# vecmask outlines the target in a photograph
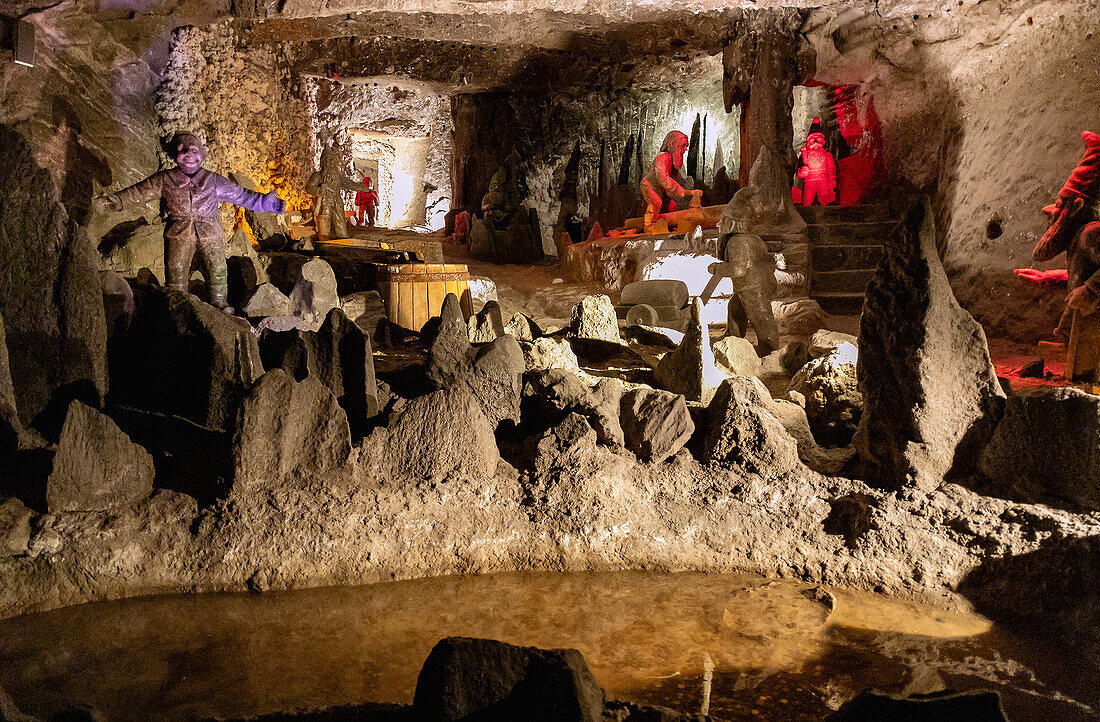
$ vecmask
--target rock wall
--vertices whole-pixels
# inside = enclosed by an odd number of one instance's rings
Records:
[[[313,200],[303,192],[311,168],[305,144],[307,129],[301,93],[295,93],[281,46],[272,44],[243,48],[232,24],[227,21],[203,27],[183,26],[173,33],[169,57],[155,94],[160,137],[166,140],[178,131],[193,130],[205,138],[208,154],[206,167],[227,176],[232,171],[249,176],[262,193],[275,189],[291,208],[306,208]],[[168,157],[161,153],[162,164],[171,167]]]
[[[378,142],[392,146],[403,145],[414,139],[427,139],[426,154],[420,148],[418,155],[423,155],[422,187],[412,189],[419,208],[419,196],[423,193],[426,211],[423,219],[416,218],[435,230],[443,227],[443,217],[450,208],[451,188],[450,174],[452,121],[449,94],[434,85],[393,77],[369,81],[337,82],[322,78],[306,78],[311,142],[315,160],[319,158],[323,143],[332,138],[345,143],[349,130],[352,136],[366,135]],[[381,213],[378,222],[384,225],[404,214],[389,207],[393,188],[381,187],[380,191]],[[351,194],[346,194],[349,210],[352,202]]]
[[[807,31],[818,54],[818,81],[855,84],[873,99],[882,122],[886,171],[895,193],[913,188],[933,194],[941,253],[958,299],[992,334],[1029,342],[1048,335],[1057,321],[1065,291],[1032,287],[1013,277],[1012,268],[1032,266],[1031,250],[1047,224],[1039,208],[1052,201],[1082,152],[1080,131],[1100,129],[1100,88],[1095,71],[1100,64],[1100,18],[1092,1],[1076,0],[1055,3],[1018,0],[994,5],[966,0],[937,14],[910,15],[895,7],[878,17],[855,9],[815,11],[807,21]],[[1043,267],[1064,267],[1064,256]]]
[[[720,59],[706,58],[689,63],[674,64],[677,70],[662,73],[649,66],[638,71],[646,80],[623,88],[543,93],[522,93],[460,101],[454,112],[465,122],[485,126],[465,142],[456,141],[455,152],[459,163],[486,167],[467,173],[466,188],[455,196],[478,210],[495,167],[506,167],[513,180],[511,190],[519,204],[538,210],[545,253],[556,255],[554,240],[562,229],[565,215],[598,215],[600,203],[608,203],[622,170],[627,170],[628,187],[634,192],[668,132],[677,129],[691,136],[697,113],[706,123],[706,143],[699,157],[699,175],[709,185],[720,162],[734,178],[739,164],[739,112],[725,113],[722,96]],[[508,139],[495,150],[484,147],[495,133]],[[471,156],[488,152],[491,163]],[[661,69],[663,61],[647,60]],[[653,75],[667,83],[659,85]]]

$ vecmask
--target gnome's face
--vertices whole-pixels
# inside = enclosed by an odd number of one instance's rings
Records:
[[[201,141],[197,136],[185,133],[177,136],[174,152],[174,160],[181,171],[187,175],[194,175],[202,166],[205,160],[206,153]]]
[[[1035,261],[1042,262],[1051,260],[1069,248],[1075,234],[1090,217],[1085,211],[1088,205],[1080,196],[1060,195],[1054,204],[1046,206],[1041,211],[1048,217],[1049,227],[1035,247],[1033,257]]]

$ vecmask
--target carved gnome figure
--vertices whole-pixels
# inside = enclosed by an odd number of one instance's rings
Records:
[[[1066,252],[1070,292],[1066,300],[1066,307],[1054,335],[1056,340],[1067,341],[1074,313],[1092,314],[1100,303],[1100,219],[1097,212],[1097,205],[1100,200],[1100,135],[1086,130],[1082,135],[1085,145],[1085,152],[1059,193],[1055,202],[1041,209],[1049,220],[1049,227],[1035,247],[1032,255],[1036,262],[1050,261],[1062,252]]]
[[[811,132],[801,150],[802,165],[796,175],[804,180],[802,200],[803,206],[810,206],[816,198],[822,206],[836,202],[836,163],[832,154],[825,150],[825,135],[820,132]]]

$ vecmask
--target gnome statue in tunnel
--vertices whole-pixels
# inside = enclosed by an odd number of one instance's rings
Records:
[[[752,227],[763,219],[767,213],[762,190],[754,186],[748,186],[738,191],[723,210],[719,222],[721,262],[710,265],[713,276],[702,294],[702,301],[706,303],[722,278],[730,278],[735,293],[729,302],[727,310],[727,335],[745,336],[750,323],[756,333],[760,349],[766,354],[779,346],[779,329],[771,308],[771,302],[777,289],[775,277],[775,260],[761,237],[751,232]]]
[[[686,199],[688,207],[701,208],[702,190],[688,190],[683,186],[684,180],[681,173],[684,162],[684,156],[689,147],[689,137],[681,131],[671,131],[666,136],[646,176],[641,180],[640,189],[647,205],[643,221],[643,232],[651,234],[666,204],[676,202],[678,209]]]
[[[796,176],[804,180],[804,186],[802,196],[802,206],[811,206],[815,198],[822,206],[836,202],[836,163],[832,154],[825,149],[825,135],[819,131],[810,133],[801,149],[801,163]]]
[[[194,133],[182,132],[175,135],[168,147],[177,168],[159,172],[128,188],[96,199],[96,212],[102,212],[108,209],[120,212],[160,199],[166,222],[164,231],[166,284],[169,289],[187,291],[194,255],[197,249],[202,259],[211,304],[232,313],[227,301],[228,277],[223,230],[218,218],[218,202],[228,202],[252,211],[282,213],[285,209],[285,202],[275,196],[275,191],[263,194],[247,189],[203,167],[206,151],[200,138]]]
[[[1042,209],[1049,219],[1049,227],[1035,247],[1032,256],[1037,263],[1049,261],[1066,252],[1070,292],[1066,300],[1066,306],[1054,335],[1056,341],[1068,341],[1074,313],[1093,314],[1100,305],[1100,216],[1096,207],[1100,201],[1100,135],[1086,130],[1082,135],[1085,145],[1085,153],[1059,193],[1054,203]]]
[[[356,193],[362,190],[361,186],[347,177],[342,169],[340,157],[335,146],[330,144],[322,152],[318,170],[311,175],[307,183],[307,189],[315,198],[313,210],[315,229],[318,239],[323,241],[332,238],[348,238],[347,224],[342,193],[346,191]]]

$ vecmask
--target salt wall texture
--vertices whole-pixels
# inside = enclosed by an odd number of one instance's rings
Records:
[[[370,137],[374,143],[391,146],[390,152],[366,146],[364,140],[355,140],[355,148],[342,148],[350,164],[350,155],[374,151],[391,156],[403,156],[405,151],[418,156],[416,166],[423,162],[422,186],[414,189],[413,195],[418,201],[423,194],[426,211],[407,214],[405,220],[415,223],[424,223],[434,230],[442,228],[451,200],[451,183],[450,176],[452,123],[449,92],[433,85],[399,78],[387,77],[346,82],[322,78],[305,78],[313,156],[318,161],[323,144],[334,138],[340,147],[350,143],[349,136]],[[380,224],[386,225],[402,216],[400,210],[390,208],[392,187],[380,187]],[[351,210],[352,194],[346,195],[347,208]],[[379,170],[384,180],[393,171],[383,172],[381,163]]]
[[[871,97],[883,124],[885,165],[895,191],[920,190],[933,195],[941,253],[954,290],[961,303],[982,322],[988,334],[1032,342],[1049,334],[1058,319],[1065,291],[1032,287],[1013,277],[1012,268],[1032,266],[1031,250],[1047,224],[1039,208],[1052,201],[1082,152],[1081,130],[1100,130],[1100,15],[1093,0],[1046,2],[1017,1],[994,4],[965,0],[953,12],[931,17],[896,18],[886,26],[871,17],[853,20],[851,10],[813,13],[807,23],[807,33],[818,52],[818,81],[860,84],[864,97]],[[1064,256],[1042,267],[1064,267]]]
[[[705,163],[701,152],[699,175],[709,183],[717,169],[716,157],[735,178],[739,160],[739,113],[725,113],[722,97],[720,66],[715,66],[690,85],[661,90],[631,87],[616,91],[603,90],[500,95],[487,93],[477,100],[460,100],[455,113],[461,115],[463,102],[476,105],[479,124],[491,117],[483,148],[473,148],[495,156],[495,164],[509,168],[516,179],[513,190],[523,205],[538,210],[545,252],[556,255],[554,239],[561,231],[563,192],[571,159],[576,160],[576,210],[565,209],[583,218],[593,212],[595,200],[616,187],[628,145],[632,150],[628,184],[636,187],[669,131],[679,130],[690,136],[697,113],[706,123]],[[479,209],[492,167],[470,174],[465,203]],[[488,135],[505,135],[512,146],[504,149],[488,147]]]
[[[275,189],[291,208],[306,208],[311,200],[303,191],[311,168],[304,140],[308,131],[306,117],[299,109],[304,103],[295,93],[280,45],[264,45],[248,48],[241,47],[238,35],[228,21],[205,27],[182,27],[173,32],[170,55],[155,97],[161,138],[167,138],[178,131],[195,130],[206,139],[208,153],[207,167],[226,176],[232,171],[249,176],[263,193]],[[164,155],[161,161],[170,165]]]

